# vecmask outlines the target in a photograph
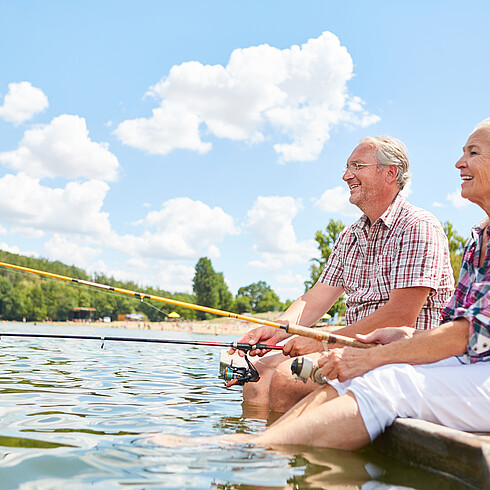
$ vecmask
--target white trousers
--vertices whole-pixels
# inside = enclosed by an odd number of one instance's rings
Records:
[[[341,396],[349,391],[355,395],[361,415],[372,441],[388,426],[392,424],[396,417],[416,418],[444,425],[451,428],[472,432],[490,432],[490,362],[481,362],[473,364],[462,364],[455,356],[435,363],[414,366],[407,364],[392,364],[383,366],[351,380],[341,383],[336,380],[329,382]]]

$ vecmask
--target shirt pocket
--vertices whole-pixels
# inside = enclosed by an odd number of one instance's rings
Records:
[[[389,254],[383,254],[383,253],[376,256],[374,262],[373,267],[371,272],[373,289],[374,289],[384,297],[389,296],[390,289],[391,289],[390,285],[391,273],[393,262],[393,257]]]

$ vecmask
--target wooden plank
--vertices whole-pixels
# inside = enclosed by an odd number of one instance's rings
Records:
[[[409,419],[397,419],[390,428],[373,442],[374,448],[386,455],[419,466],[446,473],[471,485],[483,489],[490,489],[490,438],[489,434],[479,435],[459,431],[421,420]]]

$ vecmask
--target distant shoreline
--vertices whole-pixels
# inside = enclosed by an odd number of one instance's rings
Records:
[[[225,318],[227,319],[215,319],[208,321],[179,321],[165,322],[131,321],[114,321],[110,322],[96,321],[85,322],[83,321],[61,321],[25,322],[26,324],[65,326],[86,326],[108,328],[114,328],[144,330],[163,331],[176,331],[180,332],[193,333],[217,335],[235,335],[240,336],[256,326],[248,322]],[[14,323],[23,324],[24,322],[11,322]],[[10,322],[4,320],[3,323]]]
[[[63,321],[25,322],[39,325],[72,326],[86,326],[108,328],[133,329],[137,330],[170,331],[216,335],[230,335],[241,336],[250,330],[259,326],[258,324],[229,318],[217,318],[210,320],[193,320],[171,321],[156,322],[142,321],[114,321],[110,322],[96,321],[85,322],[83,321]],[[267,320],[273,321],[273,318],[277,318],[277,314],[272,317],[269,313]],[[329,328],[334,331],[342,327],[333,325]],[[23,322],[11,322],[22,324]],[[264,320],[266,315],[262,315]],[[3,323],[8,322],[3,319]],[[260,318],[256,315],[255,318]]]

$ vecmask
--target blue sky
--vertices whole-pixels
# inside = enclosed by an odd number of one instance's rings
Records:
[[[158,1],[0,1],[0,249],[57,260],[80,267],[172,291],[191,291],[195,262],[204,255],[212,259],[215,270],[223,272],[231,291],[260,280],[267,281],[283,300],[301,295],[316,248],[313,235],[333,218],[349,224],[359,216],[341,179],[343,164],[363,136],[387,134],[400,138],[408,147],[413,178],[407,192],[409,201],[432,212],[442,221],[449,220],[463,237],[483,214],[477,206],[459,199],[460,179],[454,165],[473,126],[490,115],[489,4],[484,1],[369,1]]]

